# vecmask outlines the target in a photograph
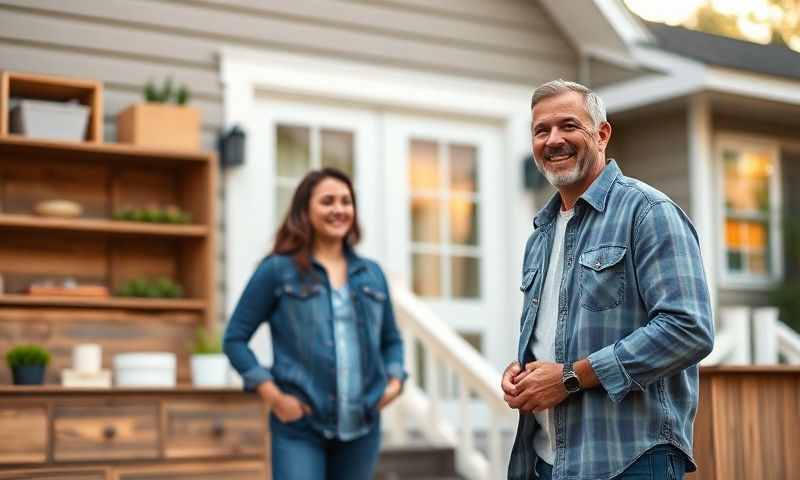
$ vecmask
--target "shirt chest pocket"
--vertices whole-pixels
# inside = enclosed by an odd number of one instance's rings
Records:
[[[367,318],[367,323],[378,336],[381,329],[384,311],[388,297],[386,293],[373,287],[367,285],[361,286],[364,302],[369,318]]]
[[[525,323],[526,319],[529,315],[535,315],[538,310],[539,303],[540,301],[537,287],[535,286],[538,275],[538,268],[532,268],[524,270],[522,281],[520,285],[520,291],[522,291],[524,295],[523,311],[520,323],[520,329],[522,329]]]
[[[579,257],[580,271],[580,303],[583,308],[593,311],[601,311],[614,308],[621,304],[624,299],[625,289],[625,264],[624,260],[628,247],[615,245],[605,245],[584,251]]]

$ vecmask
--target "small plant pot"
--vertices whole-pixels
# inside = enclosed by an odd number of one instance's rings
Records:
[[[223,354],[194,354],[191,358],[191,372],[193,385],[199,387],[225,387],[228,383],[228,358]]]
[[[20,366],[12,368],[13,383],[16,385],[43,385],[44,377],[46,366],[44,365],[27,365],[25,366]]]

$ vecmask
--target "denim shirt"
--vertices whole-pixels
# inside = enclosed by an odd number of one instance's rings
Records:
[[[555,356],[558,363],[571,363],[587,357],[602,386],[571,395],[554,408],[556,440],[553,474],[554,480],[604,480],[618,475],[652,447],[662,444],[675,446],[691,460],[693,423],[698,403],[698,362],[712,350],[714,334],[711,307],[696,233],[686,214],[664,194],[637,180],[625,177],[612,159],[575,204],[575,216],[568,222],[564,243],[564,267],[556,325]],[[555,219],[562,202],[557,193],[534,219],[535,230],[526,245],[521,284],[524,300],[517,357],[522,364],[535,360],[529,346],[537,315],[553,239]],[[538,459],[532,443],[538,424],[532,414],[522,412],[509,465],[508,479],[532,479]],[[690,471],[697,469],[692,460],[688,465]]]
[[[358,333],[348,286],[346,284],[338,289],[332,289],[332,303],[334,315],[334,331],[337,369],[338,407],[338,426],[337,435],[340,440],[348,441],[359,437],[369,431],[369,427],[365,424],[361,409],[361,392],[360,359],[358,345]]]
[[[306,419],[312,428],[330,438],[336,437],[338,426],[338,391],[333,309],[331,299],[331,286],[324,268],[314,261],[311,274],[302,274],[290,256],[270,255],[261,262],[245,288],[224,334],[223,348],[231,363],[243,378],[245,390],[254,390],[262,383],[272,379],[283,392],[296,396],[311,407],[312,412]],[[372,425],[377,419],[377,407],[390,377],[405,380],[402,338],[397,328],[386,279],[379,266],[347,249],[347,282],[350,288],[355,316],[362,385],[360,397],[361,411],[365,425]],[[274,363],[270,369],[260,365],[247,344],[261,322],[267,322],[271,328]]]

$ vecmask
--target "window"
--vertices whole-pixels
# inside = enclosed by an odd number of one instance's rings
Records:
[[[723,204],[722,228],[724,247],[723,265],[725,276],[728,280],[747,283],[760,283],[778,278],[781,274],[778,250],[780,246],[780,197],[776,149],[736,144],[730,141],[720,148]]]
[[[354,134],[350,131],[282,124],[276,124],[276,219],[281,222],[286,214],[295,188],[304,175],[310,170],[326,167],[334,167],[354,178]]]
[[[479,216],[478,165],[477,149],[470,145],[438,142],[412,138],[409,147],[409,179],[411,223],[412,289],[418,295],[430,298],[478,299],[481,295],[479,241]]]

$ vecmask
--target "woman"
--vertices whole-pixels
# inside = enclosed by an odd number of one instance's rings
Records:
[[[360,238],[355,195],[350,179],[338,170],[325,169],[308,173],[294,192],[289,212],[278,232],[272,253],[262,261],[246,286],[225,333],[223,350],[243,378],[246,389],[257,391],[271,409],[272,458],[273,478],[282,480],[303,479],[371,479],[377,461],[380,439],[379,411],[399,395],[405,378],[402,341],[396,326],[386,280],[379,265],[355,254],[353,247]],[[261,322],[268,322],[271,328],[274,363],[271,369],[260,366],[248,343]]]

